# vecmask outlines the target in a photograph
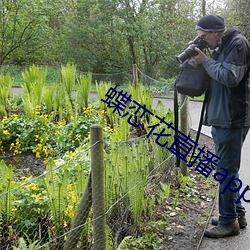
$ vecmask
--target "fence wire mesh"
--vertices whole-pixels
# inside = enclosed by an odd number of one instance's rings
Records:
[[[13,249],[13,246],[20,246],[20,243],[33,245],[34,249],[91,249],[93,242],[93,223],[98,223],[99,218],[93,219],[91,206],[92,200],[85,198],[91,196],[91,189],[96,188],[88,184],[91,170],[89,164],[90,148],[81,152],[82,160],[78,161],[48,161],[44,167],[44,173],[35,177],[26,177],[16,181],[11,168],[1,162],[1,168],[4,175],[2,185],[5,191],[0,193],[1,215],[0,227],[1,233],[1,249]],[[107,234],[109,245],[107,249],[116,249],[121,242],[126,236],[138,234],[137,229],[140,222],[153,215],[153,204],[161,182],[169,182],[171,178],[171,171],[174,165],[174,158],[170,154],[163,162],[159,163],[154,158],[152,144],[149,139],[141,138],[122,142],[113,143],[107,142],[105,146],[105,200],[107,228]],[[73,232],[71,241],[77,247],[64,248],[68,235]],[[11,190],[12,182],[19,181],[21,185]],[[84,196],[84,205],[79,205]],[[77,217],[76,226],[72,227]],[[80,229],[80,234],[75,233]],[[100,197],[94,197],[98,201]]]
[[[96,241],[103,241],[100,237],[94,240],[93,225],[103,217],[93,218],[92,204],[93,200],[92,194],[93,184],[91,180],[91,170],[90,153],[92,147],[76,150],[73,159],[69,156],[59,160],[48,159],[45,164],[39,163],[36,167],[40,169],[32,175],[22,176],[17,175],[17,169],[13,169],[6,159],[0,162],[0,245],[1,249],[92,249]],[[143,136],[138,138],[116,142],[104,141],[105,183],[105,207],[106,229],[106,239],[107,249],[116,249],[129,236],[135,236],[144,232],[138,230],[138,226],[141,222],[154,216],[154,203],[163,198],[162,183],[169,184],[174,176],[175,157],[168,151],[159,147],[155,142]],[[164,82],[157,81],[144,74],[140,71],[142,83],[151,87],[155,84],[164,84]],[[180,107],[180,111],[188,109],[188,98],[185,98]],[[96,75],[95,79],[99,81],[113,80],[107,74],[105,79],[100,75]],[[172,93],[173,87],[171,83],[166,85],[166,91]],[[181,115],[181,124],[187,123],[187,115]],[[127,73],[123,77],[129,77]],[[13,184],[18,182],[19,186]],[[99,200],[98,196],[94,199]]]

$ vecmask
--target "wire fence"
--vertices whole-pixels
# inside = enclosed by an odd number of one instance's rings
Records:
[[[173,96],[174,86],[174,79],[169,79],[167,80],[162,78],[157,80],[149,76],[143,72],[140,68],[135,65],[135,68],[120,72],[112,73],[108,74],[104,74],[92,72],[92,84],[95,84],[97,82],[111,82],[117,85],[126,85],[129,83],[133,83],[137,81],[145,86],[150,88],[153,93],[158,96]],[[0,74],[5,74],[10,73],[13,79],[15,86],[19,86],[23,80],[22,73],[30,68],[26,66],[19,67],[21,66],[3,65],[0,70]],[[47,83],[59,82],[61,79],[60,71],[60,67],[51,66],[47,68]],[[88,74],[88,72],[77,71],[77,74]],[[40,67],[44,68],[48,66],[42,65]],[[136,76],[134,75],[136,70]]]
[[[10,189],[14,177],[8,171],[2,161],[1,169],[5,169],[2,184],[6,191],[0,193],[1,211],[6,212],[1,214],[0,226],[1,234],[1,249],[16,249],[12,246],[33,246],[34,249],[117,249],[126,236],[136,236],[139,222],[153,216],[154,212],[153,204],[158,192],[160,197],[160,183],[170,183],[174,164],[174,158],[171,154],[163,161],[157,164],[157,159],[153,159],[154,150],[150,148],[152,142],[143,137],[138,139],[111,143],[105,140],[105,189],[106,197],[104,214],[98,217],[94,217],[91,207],[94,199],[99,203],[101,199],[99,195],[90,199],[93,190],[99,187],[102,183],[94,183],[90,181],[90,177],[93,173],[92,169],[84,160],[73,162],[61,162],[56,163],[49,161],[43,174],[35,177],[25,179],[18,187]],[[97,222],[97,228],[102,217],[106,215],[106,232],[108,240],[101,235],[97,235],[94,241],[93,225]],[[107,248],[103,247],[92,248],[95,243],[104,241],[108,243]],[[90,155],[90,151],[96,145],[93,145],[80,153],[86,157]],[[71,233],[71,244],[64,245]],[[143,151],[148,153],[143,155]],[[81,202],[86,203],[81,206]],[[98,161],[103,160],[99,157]],[[81,233],[76,234],[77,230]]]
[[[42,167],[43,173],[37,176],[33,176],[16,179],[14,170],[3,161],[0,162],[0,212],[0,249],[94,249],[98,250],[107,249],[118,249],[128,239],[144,233],[138,226],[143,220],[149,220],[155,216],[154,205],[166,197],[166,189],[176,175],[175,158],[168,150],[163,151],[156,143],[145,136],[137,138],[124,141],[112,142],[104,138],[98,139],[89,147],[74,153],[78,155],[74,160],[69,158],[55,161],[50,158]],[[95,160],[104,162],[104,186],[99,182],[93,182],[93,164]],[[185,124],[186,134],[188,130],[188,98],[184,97],[180,102],[181,124]],[[149,86],[166,83],[158,81],[144,74],[138,69],[143,84]],[[105,210],[96,216],[94,209],[102,207],[101,189],[105,194]],[[93,148],[98,144],[104,147],[91,158]],[[105,81],[102,75],[95,75],[97,81]],[[166,86],[166,91],[172,92],[172,85]],[[106,79],[110,80],[111,75],[105,75]],[[131,82],[135,75],[130,74]],[[105,153],[101,160],[101,151]],[[18,181],[20,186],[13,185]],[[102,224],[105,218],[105,225]],[[128,77],[127,73],[122,72]],[[101,173],[100,168],[97,172]]]

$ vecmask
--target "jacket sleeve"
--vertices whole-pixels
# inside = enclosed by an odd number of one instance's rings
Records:
[[[204,62],[203,65],[209,76],[219,83],[228,87],[237,87],[240,82],[243,78],[247,71],[249,66],[249,61],[250,57],[249,52],[249,47],[246,41],[242,37],[234,40],[229,48],[225,49],[228,51],[224,56],[223,62],[217,61],[210,57],[207,57]]]

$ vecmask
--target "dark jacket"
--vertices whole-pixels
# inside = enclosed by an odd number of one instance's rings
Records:
[[[205,117],[204,118],[204,125],[213,126],[217,126],[225,128],[236,128],[250,126],[250,77],[249,73],[250,57],[250,46],[247,40],[240,34],[240,30],[236,27],[233,27],[225,32],[218,50],[214,50],[212,57],[207,57],[203,64],[205,69],[211,78],[209,89],[208,99]]]

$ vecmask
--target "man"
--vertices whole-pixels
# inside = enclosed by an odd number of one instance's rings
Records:
[[[250,53],[250,47],[248,42],[237,27],[233,27],[227,30],[225,29],[224,20],[221,16],[208,15],[201,18],[198,22],[195,28],[197,35],[204,39],[208,46],[213,52],[211,57],[207,56],[197,48],[198,55],[192,58],[199,64],[203,64],[204,67],[211,79],[209,84],[208,97],[206,112],[204,119],[204,125],[212,126],[212,135],[215,145],[216,155],[220,158],[216,172],[225,175],[227,170],[228,174],[224,182],[219,184],[219,219],[212,219],[212,224],[215,226],[205,231],[206,237],[218,238],[235,235],[239,235],[239,228],[245,228],[247,224],[245,217],[245,210],[241,203],[235,204],[235,202],[239,196],[239,192],[232,192],[227,188],[225,192],[224,188],[232,177],[239,178],[239,174],[242,146],[249,129],[250,123],[250,79],[249,75]],[[238,181],[233,181],[230,186],[231,190],[236,190],[238,186]]]

